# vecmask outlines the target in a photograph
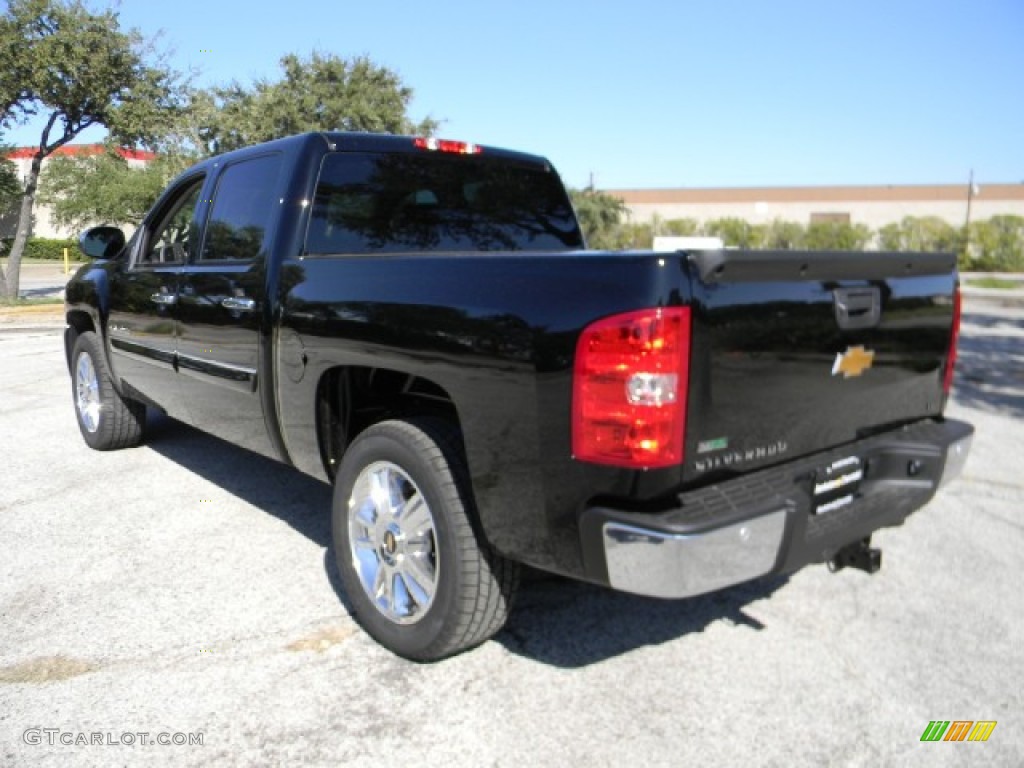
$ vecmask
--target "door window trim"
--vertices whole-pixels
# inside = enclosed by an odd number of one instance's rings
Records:
[[[258,255],[243,259],[204,258],[203,254],[205,250],[209,227],[207,225],[213,214],[224,177],[229,170],[241,164],[248,162],[275,156],[283,162],[284,153],[279,150],[273,150],[244,156],[229,162],[219,169],[216,175],[214,187],[208,201],[207,219],[204,223],[198,248],[187,262],[188,266],[199,267],[234,266],[251,265],[260,262],[262,258]],[[264,247],[261,251],[266,249],[269,234],[273,233],[271,227],[264,228],[263,243]],[[279,218],[271,214],[267,222],[276,225]],[[277,184],[280,188],[281,165],[279,166]],[[273,206],[274,195],[270,198]]]
[[[144,261],[142,257],[147,253],[154,234],[161,231],[179,210],[181,205],[196,188],[201,195],[207,180],[207,174],[204,169],[181,180],[166,196],[166,202],[158,210],[158,215],[151,218],[158,223],[154,226],[150,226],[144,221],[133,249],[130,255],[128,270],[151,271],[170,268],[178,269],[189,263],[191,259],[186,252],[184,259],[164,262]],[[198,199],[189,224],[198,239],[202,228],[202,220],[200,213],[204,200]]]

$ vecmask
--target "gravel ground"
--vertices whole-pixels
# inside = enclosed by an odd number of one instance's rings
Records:
[[[968,303],[956,397],[948,413],[973,422],[979,431],[964,477],[902,527],[875,535],[885,563],[877,576],[815,568],[682,602],[646,600],[547,577],[530,581],[505,632],[473,652],[433,665],[414,665],[390,655],[362,634],[344,609],[328,543],[328,487],[170,420],[156,418],[148,445],[107,455],[88,450],[76,430],[59,334],[45,327],[0,330],[0,452],[4,466],[0,495],[0,765],[115,765],[416,764],[465,766],[666,765],[1007,765],[1024,765],[1024,638],[1020,584],[1024,487],[1024,310]],[[920,743],[930,720],[998,720],[987,743]],[[201,733],[202,745],[142,743],[189,736]]]

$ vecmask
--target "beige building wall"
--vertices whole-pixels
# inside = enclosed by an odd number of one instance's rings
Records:
[[[76,239],[80,233],[77,229],[61,227],[54,222],[50,208],[37,201],[33,209],[34,223],[29,235],[33,237],[63,239],[69,238]],[[8,158],[16,167],[19,178],[24,185],[30,172],[32,148],[15,149]],[[57,156],[77,156],[95,154],[102,151],[102,145],[66,145],[55,152]],[[154,153],[141,151],[127,150],[121,153],[130,167],[142,167],[155,157]],[[13,236],[17,223],[18,207],[0,218],[0,238]],[[51,158],[47,157],[43,162],[43,170]]]
[[[937,185],[933,186],[765,188],[698,189],[605,190],[609,194],[624,200],[633,222],[648,223],[655,215],[663,220],[691,218],[700,222],[727,217],[741,218],[755,224],[765,224],[777,218],[807,225],[815,214],[847,214],[851,223],[863,223],[874,230],[908,216],[936,216],[955,226],[962,226],[967,218],[967,185]],[[971,199],[971,220],[978,220],[1001,214],[1014,214],[1024,217],[1024,184],[977,184],[977,192]]]

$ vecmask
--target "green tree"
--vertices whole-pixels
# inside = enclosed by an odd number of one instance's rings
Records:
[[[765,249],[784,250],[795,250],[804,247],[805,231],[804,227],[798,222],[776,219],[760,228],[760,247]]]
[[[746,249],[751,249],[759,247],[760,233],[754,225],[742,219],[731,217],[706,221],[703,226],[703,231],[705,235],[720,237],[725,245]]]
[[[428,120],[415,125],[405,117],[405,108],[412,91],[401,86],[396,76],[362,58],[347,62],[336,57],[314,54],[308,62],[291,55],[282,59],[286,77],[276,84],[261,80],[249,91],[236,84],[218,90],[189,92],[188,108],[179,110],[174,120],[166,120],[160,155],[143,168],[131,167],[111,146],[104,155],[81,158],[53,158],[40,179],[39,200],[52,205],[57,223],[81,227],[94,222],[127,223],[137,221],[148,209],[172,177],[205,155],[308,130],[332,128],[430,133],[436,124]]]
[[[114,144],[155,146],[181,106],[186,88],[179,74],[170,70],[136,30],[122,31],[115,11],[92,12],[79,0],[10,0],[0,22],[0,128],[23,124],[36,115],[46,116],[21,196],[18,224],[6,271],[0,270],[0,292],[14,299],[18,294],[21,257],[29,234],[42,161],[93,124],[105,126]]]
[[[809,224],[806,231],[803,247],[812,250],[858,251],[863,250],[872,238],[872,231],[864,224],[852,224],[847,222],[827,221],[814,221]]]
[[[21,183],[18,177],[16,165],[7,158],[13,148],[5,144],[0,135],[0,220],[5,219],[13,213],[16,207],[22,191]],[[0,258],[3,257],[9,243],[9,240],[0,240]],[[0,293],[0,298],[4,294]]]
[[[20,197],[22,191],[15,164],[7,158],[13,148],[4,143],[1,133],[0,135],[0,216],[5,215]]]
[[[954,252],[960,249],[962,235],[960,231],[942,219],[933,216],[925,217],[917,217],[907,216],[898,223],[891,223],[882,227],[878,232],[879,244],[882,250],[893,251],[943,251]]]
[[[96,223],[123,225],[137,223],[149,209],[173,177],[190,165],[195,158],[175,153],[162,153],[142,167],[133,167],[114,149],[99,154],[85,157],[57,157],[50,160],[42,174],[40,182],[39,201],[50,206],[55,221],[62,226],[82,229]]]
[[[12,213],[21,195],[22,189],[15,164],[7,158],[13,148],[5,144],[0,135],[0,221]],[[8,244],[7,240],[0,240],[0,258],[3,257]]]
[[[588,188],[583,190],[569,190],[570,196],[582,230],[589,247],[602,250],[611,250],[619,248],[623,218],[627,210],[623,200],[603,192]],[[643,247],[651,247],[649,243]]]
[[[965,266],[971,269],[987,271],[1017,272],[1024,271],[1024,217],[1013,215],[996,215],[987,220],[972,222],[970,228],[969,250]]]
[[[215,88],[198,97],[194,107],[208,119],[199,132],[204,149],[213,154],[306,131],[337,130],[377,132],[431,134],[438,125],[431,117],[415,123],[406,114],[413,90],[404,85],[397,74],[365,57],[346,59],[334,55],[314,52],[308,59],[290,53],[279,60],[284,74],[279,81],[259,80],[249,89],[235,82],[227,86]]]

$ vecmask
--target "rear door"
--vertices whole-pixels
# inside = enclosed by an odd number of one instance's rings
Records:
[[[267,249],[279,206],[281,154],[273,153],[236,160],[221,171],[215,186],[200,248],[181,272],[178,303],[177,357],[182,387],[194,423],[202,429],[251,450],[276,458],[264,421],[261,394],[265,383],[260,376],[261,337],[270,320],[265,318]]]

